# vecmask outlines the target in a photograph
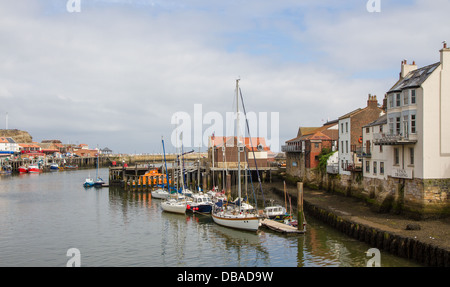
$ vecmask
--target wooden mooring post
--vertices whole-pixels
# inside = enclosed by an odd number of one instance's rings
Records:
[[[298,182],[297,185],[298,196],[297,200],[298,204],[298,230],[303,231],[304,231],[305,226],[304,225],[304,219],[303,200],[303,184],[302,182]]]

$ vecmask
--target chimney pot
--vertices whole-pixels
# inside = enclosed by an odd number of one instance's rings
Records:
[[[443,48],[447,48],[447,44],[445,40],[443,43]]]

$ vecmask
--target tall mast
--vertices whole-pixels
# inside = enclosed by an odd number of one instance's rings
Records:
[[[239,207],[239,211],[241,208],[241,181],[240,177],[241,173],[240,160],[240,147],[239,143],[240,137],[240,128],[239,124],[240,120],[239,111],[239,79],[237,79],[236,82],[236,99],[237,117],[237,121],[236,125],[237,127],[237,149],[238,169],[238,178],[237,176],[238,182],[238,193]]]

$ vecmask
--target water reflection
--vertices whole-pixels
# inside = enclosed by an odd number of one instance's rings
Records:
[[[160,206],[161,200],[151,198],[151,192],[128,192],[118,187],[83,189],[82,184],[88,171],[82,170],[66,172],[48,173],[36,175],[0,177],[0,254],[2,254],[1,266],[64,266],[68,259],[65,254],[68,248],[80,248],[83,266],[228,266],[232,267],[251,266],[301,267],[306,266],[365,266],[367,259],[365,253],[370,246],[350,238],[309,217],[307,234],[301,235],[284,235],[263,229],[256,233],[236,230],[217,225],[212,220],[210,216],[198,215],[182,215],[163,212]],[[382,266],[417,266],[408,261],[382,253],[381,260]],[[107,169],[100,169],[100,175],[107,179]]]

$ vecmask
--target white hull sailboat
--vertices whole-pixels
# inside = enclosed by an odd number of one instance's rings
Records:
[[[187,205],[186,201],[181,201],[177,199],[169,199],[161,203],[161,206],[164,211],[174,213],[185,214],[187,207]]]
[[[152,190],[151,195],[152,197],[158,199],[167,199],[169,195],[169,192],[163,189],[158,189],[153,191]]]
[[[260,218],[252,214],[240,213],[236,213],[228,211],[217,211],[212,213],[212,217],[215,223],[224,226],[232,228],[245,230],[252,231],[258,231],[260,224]]]
[[[223,207],[216,206],[213,208],[212,215],[213,221],[218,224],[224,226],[237,229],[252,231],[258,231],[260,224],[260,218],[254,211],[246,209],[244,210],[242,206],[242,200],[239,200],[239,204],[233,207],[229,206],[221,206]],[[238,198],[241,199],[241,181],[240,154],[241,144],[239,136],[239,80],[236,80],[237,125],[236,132],[237,130],[237,146],[238,150],[237,154],[238,164]]]

